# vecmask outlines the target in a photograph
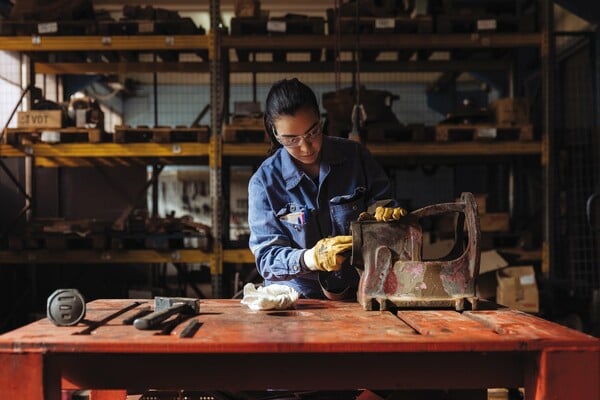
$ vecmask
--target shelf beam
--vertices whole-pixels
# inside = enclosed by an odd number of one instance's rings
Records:
[[[255,264],[255,259],[253,255],[247,247],[246,249],[232,249],[224,250],[223,255],[223,262],[228,263],[234,263],[232,264],[240,263]]]
[[[171,262],[184,263],[209,263],[211,254],[197,249],[182,249],[161,251],[157,250],[76,250],[71,249],[67,250],[50,250],[42,249],[40,250],[0,251],[0,256],[1,264],[25,264],[48,263],[73,264],[83,264],[140,263],[167,263]]]
[[[37,73],[52,75],[83,74],[114,74],[137,73],[209,73],[209,63],[201,62],[121,62],[113,63],[109,62],[85,63],[49,63],[37,62],[35,68]],[[500,71],[505,70],[510,67],[510,63],[504,60],[484,61],[443,60],[438,61],[417,60],[419,61],[393,61],[361,62],[361,72],[427,72]],[[270,73],[275,70],[285,72],[315,72],[332,71],[336,68],[333,62],[324,62],[294,61],[286,62],[259,61],[255,62],[233,62],[228,65],[231,73],[255,72],[260,73]],[[355,62],[342,62],[340,67],[342,72],[353,72],[356,68]]]
[[[368,144],[367,147],[374,156],[381,157],[426,156],[453,156],[457,157],[466,156],[511,156],[534,155],[541,155],[542,150],[542,146],[541,142],[500,141],[488,142],[470,141],[472,142],[426,142],[394,143],[386,143]]]
[[[160,35],[110,36],[35,36],[0,36],[0,50],[25,52],[62,51],[117,51],[121,50],[144,51],[177,50],[189,50],[208,49],[208,35],[174,35],[170,36]]]
[[[416,61],[391,61],[361,62],[360,67],[361,71],[366,73],[373,72],[379,73],[388,72],[453,72],[476,71],[506,71],[510,66],[510,62],[503,60],[472,61],[456,60],[448,60],[436,61],[418,60]],[[313,73],[318,73],[326,71],[335,71],[335,66],[333,62],[326,62],[292,61],[287,62],[258,61],[254,62],[230,62],[229,69],[231,73],[253,72],[260,73],[273,73],[271,71]],[[340,63],[340,68],[341,72],[354,72],[356,69],[356,63],[348,61]]]
[[[115,74],[138,73],[209,73],[209,67],[207,62],[118,62],[114,63],[110,62],[80,63],[45,63],[39,62],[35,64],[35,69],[37,73],[52,75],[79,74]]]
[[[158,35],[138,36],[0,36],[0,50],[33,52],[48,51],[101,51],[110,50],[114,51],[125,50],[144,51],[209,49],[209,35],[176,35],[170,36]],[[497,48],[539,47],[542,42],[540,33],[475,33],[471,34],[388,34],[362,35],[360,39],[361,49],[376,49],[383,50],[406,49]],[[222,38],[222,45],[226,48],[251,49],[282,49],[286,50],[311,49],[316,42],[323,48],[334,49],[336,37],[328,35],[249,36],[226,36]],[[355,35],[343,35],[340,39],[341,50],[355,50]]]
[[[520,141],[505,141],[489,142],[474,141],[470,142],[412,142],[370,143],[366,146],[374,156],[383,157],[410,156],[493,156],[540,155],[542,151],[542,143],[535,141],[530,142]],[[224,143],[223,148],[223,155],[229,157],[249,156],[266,157],[269,146],[267,143]]]
[[[459,48],[463,49],[482,48],[511,48],[540,47],[542,42],[542,36],[538,33],[520,33],[514,34],[492,33],[488,34],[478,33],[471,34],[386,34],[362,35],[359,40],[361,49],[395,50],[400,49],[446,49]],[[318,43],[322,48],[333,49],[335,45],[335,37],[327,35],[292,35],[270,36],[246,35],[248,36],[225,36],[222,40],[223,47],[228,48],[256,50],[263,49],[302,50],[315,48],[314,44]],[[354,50],[356,46],[356,37],[352,35],[343,35],[340,39],[340,49],[345,50]]]
[[[208,156],[208,143],[130,143],[126,144],[108,143],[68,143],[63,144],[36,144],[24,147],[24,154],[40,157],[56,158],[65,157],[89,157],[93,158],[104,157],[186,157]]]
[[[5,144],[0,144],[0,157],[24,157],[27,155],[23,149],[19,149],[11,145]]]
[[[95,164],[89,159],[100,159],[104,158],[106,163],[112,164],[112,160],[132,160],[136,158],[154,158],[161,157],[167,159],[172,158],[207,157],[209,153],[208,143],[134,143],[126,144],[104,143],[71,143],[54,145],[46,144],[36,144],[19,148],[4,144],[0,146],[0,157],[17,157],[36,156],[38,165],[50,167],[65,166],[90,166]],[[473,141],[471,142],[410,142],[368,143],[367,147],[375,157],[408,157],[447,156],[453,157],[468,156],[507,156],[542,155],[542,142],[536,141],[529,142],[523,141],[503,141],[489,142]],[[266,158],[270,146],[268,143],[223,143],[223,157],[253,157]]]
[[[269,149],[270,145],[269,143],[223,143],[223,156],[233,157],[240,156],[248,156],[252,157],[255,156],[259,157],[261,156],[266,157]]]

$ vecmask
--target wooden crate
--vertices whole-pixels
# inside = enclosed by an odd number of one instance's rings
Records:
[[[529,104],[527,98],[501,98],[491,103],[490,106],[495,113],[496,123],[502,126],[509,126],[526,125],[530,123],[529,108]]]
[[[62,110],[32,110],[30,111],[19,111],[18,113],[17,128],[62,128]]]
[[[265,129],[262,120],[263,119],[253,118],[239,120],[229,125],[224,125],[223,130],[223,142],[270,142],[270,138]]]
[[[174,128],[155,128],[151,131],[153,132],[152,138],[152,142],[163,143],[192,142],[200,142],[207,143],[209,139],[209,128],[206,126],[189,127],[185,126],[179,126]]]

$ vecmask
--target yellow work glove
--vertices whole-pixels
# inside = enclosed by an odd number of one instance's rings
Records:
[[[402,217],[406,215],[407,213],[405,209],[401,207],[377,207],[374,216],[376,221],[391,221],[398,220]]]
[[[304,261],[306,266],[311,270],[330,271],[335,271],[340,270],[346,257],[341,254],[352,249],[352,236],[347,236],[338,236],[326,238],[319,240],[313,248],[307,250],[304,254]]]
[[[385,207],[377,206],[374,215],[368,212],[364,212],[359,215],[358,221],[373,220],[381,222],[386,222],[391,221],[398,220],[407,214],[407,212],[404,208],[400,207]]]

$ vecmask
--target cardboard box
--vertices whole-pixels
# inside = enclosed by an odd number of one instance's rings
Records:
[[[533,266],[513,266],[497,271],[496,275],[498,281],[498,285],[496,293],[496,302],[508,307],[527,312],[535,313],[539,312],[539,294],[535,278],[535,272]]]
[[[509,213],[482,213],[478,213],[479,218],[480,232],[510,232],[510,217]],[[439,235],[443,237],[453,236],[456,227],[454,215],[448,213],[440,216],[437,216],[435,220],[435,232]]]
[[[526,98],[514,98],[501,98],[492,103],[492,107],[495,111],[497,125],[504,126],[524,125],[529,124],[530,119],[529,116],[529,106]]]
[[[33,110],[31,111],[22,111],[18,112],[17,128],[62,128],[62,110]]]
[[[509,213],[479,213],[480,227],[481,232],[510,232],[510,217]]]
[[[478,276],[476,285],[477,291],[477,297],[490,300],[496,296],[497,284],[496,271],[508,266],[508,262],[495,250],[481,251],[479,276]]]
[[[477,208],[478,214],[483,214],[487,212],[487,200],[488,194],[486,193],[473,193],[473,194]],[[455,202],[459,202],[462,200],[459,198],[455,198]]]

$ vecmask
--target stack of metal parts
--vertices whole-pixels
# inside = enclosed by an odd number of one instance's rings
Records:
[[[177,218],[172,215],[162,218],[150,218],[145,210],[136,210],[129,215],[124,231],[112,230],[111,235],[111,249],[150,249],[165,250],[191,248],[209,250],[212,244],[211,230],[209,226],[196,222],[189,216]]]
[[[390,92],[381,90],[368,90],[362,85],[359,90],[359,95],[365,114],[363,135],[366,140],[373,141],[393,140],[400,141],[402,133],[403,124],[397,118],[392,109],[392,104],[398,97]],[[352,128],[352,112],[356,99],[356,90],[353,86],[333,92],[324,93],[322,97],[323,106],[327,112],[327,132],[330,136],[347,137]]]
[[[59,250],[108,250],[153,249],[157,250],[192,249],[210,250],[212,243],[211,227],[194,221],[191,217],[185,216],[178,218],[171,216],[164,218],[149,218],[146,212],[134,212],[128,219],[125,229],[121,231],[112,229],[110,221],[105,221],[93,219],[71,220],[57,219],[38,219],[29,223],[25,228],[7,235],[7,247],[11,250],[31,250],[36,249]]]

